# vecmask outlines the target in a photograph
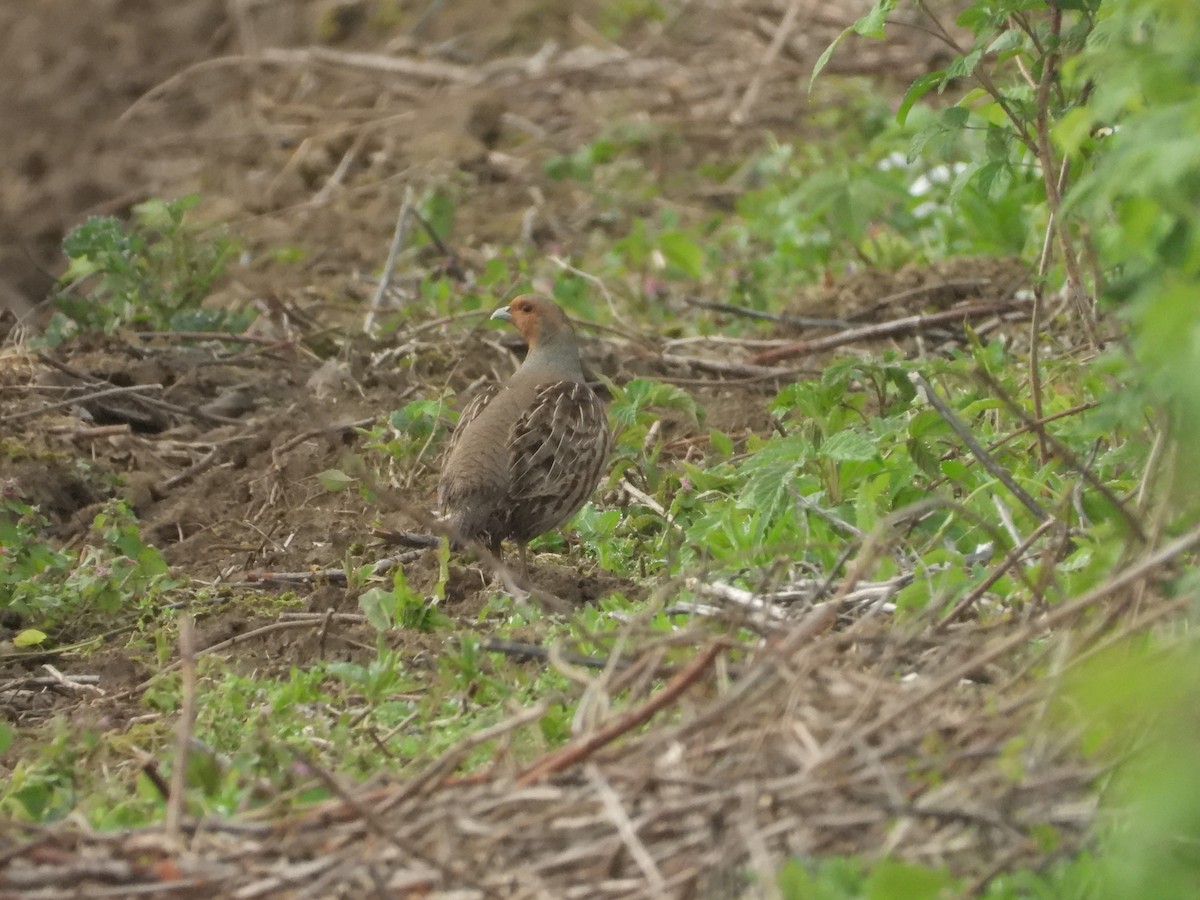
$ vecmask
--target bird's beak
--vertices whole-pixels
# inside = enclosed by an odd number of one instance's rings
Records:
[[[494,311],[490,317],[490,319],[496,320],[497,319],[512,322],[512,315],[508,307],[501,307]]]

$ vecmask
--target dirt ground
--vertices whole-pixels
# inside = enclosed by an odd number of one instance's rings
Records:
[[[361,470],[363,429],[412,400],[461,395],[511,371],[523,348],[475,316],[411,323],[381,339],[320,340],[323,333],[359,332],[406,188],[446,185],[458,204],[450,256],[426,250],[404,260],[393,301],[410,304],[419,275],[439,268],[468,285],[490,245],[525,244],[566,255],[597,229],[617,229],[579,188],[543,175],[544,160],[579,148],[615,120],[655,124],[668,139],[647,142],[639,152],[662,179],[662,202],[711,211],[726,211],[739,186],[676,181],[672,169],[742,159],[772,134],[787,140],[807,133],[821,110],[803,89],[817,52],[866,4],[801,3],[805,20],[771,60],[765,53],[787,3],[684,3],[665,21],[627,22],[620,47],[603,34],[610,3],[543,0],[253,2],[209,0],[44,0],[0,5],[0,81],[16,87],[0,98],[0,172],[0,315],[7,309],[0,336],[38,329],[49,313],[44,301],[62,267],[61,236],[88,214],[123,214],[143,199],[201,192],[205,218],[229,223],[246,252],[209,302],[257,309],[260,318],[240,345],[131,334],[88,338],[41,357],[10,344],[0,358],[0,483],[44,512],[64,546],[78,546],[104,501],[123,496],[173,568],[229,597],[250,586],[294,590],[313,611],[358,611],[354,593],[319,578],[281,579],[395,551],[375,539],[370,528],[420,529],[432,506],[438,459],[431,452],[375,489],[377,500],[323,489],[316,476],[327,469]],[[716,356],[708,367],[668,351],[666,338],[645,334],[632,337],[585,329],[585,365],[617,383],[643,374],[683,384],[708,412],[703,429],[667,422],[667,454],[686,459],[714,426],[738,440],[773,428],[764,407],[783,377],[726,377],[738,360]],[[967,262],[926,270],[868,272],[795,300],[792,310],[884,320],[954,302],[1009,297],[1025,270],[1006,261]],[[534,578],[558,598],[580,605],[616,589],[637,597],[649,588],[549,554],[534,560]],[[937,60],[935,49],[919,44],[864,45],[835,61],[835,70],[911,75]],[[95,714],[119,724],[138,710],[128,696],[149,674],[137,660],[113,649],[86,661],[115,699]],[[246,667],[269,674],[325,651],[324,634],[283,632],[247,650]],[[486,598],[489,576],[469,561],[456,561],[445,611],[471,622]],[[219,604],[201,622],[200,646],[209,646],[267,620]],[[48,398],[92,394],[98,386],[162,385],[153,404],[123,396],[86,400],[38,414]],[[426,590],[437,576],[428,553],[409,562],[410,582]],[[985,270],[991,286],[964,293],[937,289]],[[54,710],[43,705],[7,711],[20,724],[35,724]],[[426,651],[423,635],[395,637],[410,655]],[[279,247],[299,248],[300,264],[282,264],[273,253]],[[340,653],[371,638],[348,627]],[[900,308],[878,308],[876,300],[895,294],[910,298]],[[620,505],[626,495],[612,489],[601,502]]]
[[[420,315],[419,280],[434,274],[466,293],[497,246],[568,258],[597,234],[622,235],[633,217],[671,208],[714,215],[731,210],[743,181],[671,178],[676,169],[729,171],[769,142],[815,134],[836,98],[805,92],[816,55],[870,3],[856,0],[708,0],[660,4],[666,19],[637,18],[641,5],[595,0],[94,0],[39,0],[0,7],[0,123],[0,492],[39,506],[63,547],[79,548],[96,513],[112,497],[124,497],[173,570],[210,590],[210,607],[198,615],[197,647],[208,648],[273,623],[278,611],[239,599],[272,591],[315,613],[359,612],[355,592],[331,575],[347,562],[404,555],[409,584],[428,591],[438,576],[434,553],[389,545],[375,530],[422,529],[433,507],[437,450],[382,467],[363,434],[411,401],[463,396],[512,371],[524,348],[476,311]],[[313,896],[426,896],[438,886],[493,881],[473,896],[507,895],[536,854],[595,852],[587,878],[620,880],[606,802],[655,816],[654,839],[670,840],[677,868],[646,874],[705,889],[611,895],[725,896],[760,834],[787,841],[787,854],[859,852],[868,840],[934,863],[1037,858],[1022,822],[1061,823],[1064,852],[1077,845],[1089,815],[1068,804],[1092,773],[1065,763],[1061,742],[1032,743],[1023,782],[990,762],[1016,739],[1013,711],[1029,696],[979,703],[974,685],[1019,684],[983,633],[926,638],[861,628],[852,646],[825,622],[811,645],[800,625],[770,662],[678,732],[643,733],[585,777],[577,771],[511,798],[499,781],[413,782],[381,800],[376,821],[351,815],[358,807],[306,811],[286,828],[245,822],[212,825],[186,860],[151,834],[99,835],[66,830],[22,847],[0,835],[0,889],[22,853],[46,889],[113,875],[96,858],[128,864],[117,881],[174,896],[224,896],[218,886],[292,887]],[[94,335],[39,354],[18,339],[47,323],[49,290],[62,270],[61,237],[88,214],[126,215],[141,200],[200,192],[204,221],[227,223],[245,249],[208,304],[253,309],[259,317],[241,341],[195,341],[171,334]],[[664,420],[664,460],[701,460],[712,427],[735,440],[774,431],[765,403],[784,382],[820,371],[823,351],[783,363],[758,361],[733,344],[674,343],[672,322],[696,314],[687,297],[646,291],[637,301],[664,335],[581,323],[585,368],[619,385],[641,375],[683,385],[706,412],[702,425]],[[864,326],[962,302],[1007,301],[1028,275],[1021,264],[992,258],[835,278],[783,304],[796,316],[842,316]],[[615,123],[642,127],[641,162],[660,178],[660,196],[617,217],[574,183],[547,178],[544,162],[579,149]],[[0,706],[7,720],[32,727],[65,713],[117,731],[145,709],[137,698],[152,665],[116,642],[80,663],[54,657],[59,672],[97,674],[107,695],[87,702],[51,691]],[[368,338],[363,324],[405,195],[435,187],[454,198],[456,219],[445,251],[429,245],[403,255],[381,316],[403,323]],[[227,654],[231,664],[268,676],[319,658],[358,659],[373,653],[374,629],[344,622],[256,636]],[[848,42],[829,71],[872,74],[885,91],[938,63],[938,51],[914,28],[893,43]],[[583,554],[540,553],[531,562],[534,582],[570,606],[618,591],[638,599],[656,587],[569,562]],[[443,874],[402,871],[389,895],[375,882],[324,894],[306,866],[323,862],[362,874],[361,858],[416,846]],[[477,621],[493,576],[470,558],[454,558],[444,611],[467,629]],[[915,759],[940,755],[927,780],[954,766],[956,791],[892,827]],[[947,688],[934,704],[868,668],[873,653]],[[962,337],[958,327],[858,343],[931,352]],[[392,629],[388,639],[409,661],[437,653],[439,637]],[[332,468],[369,480],[375,498],[326,490],[317,477]],[[46,659],[0,653],[0,674],[26,672]],[[769,336],[795,342],[821,336],[780,323]],[[610,483],[597,499],[608,508],[628,502],[629,493]],[[750,783],[777,786],[772,803],[733,787]],[[0,641],[24,625],[0,616]],[[0,761],[0,776],[23,749],[19,742]],[[789,35],[778,30],[793,7],[799,18]],[[904,779],[877,778],[883,760]],[[428,827],[438,802],[453,812]],[[555,856],[536,877],[564,870]],[[637,675],[648,694],[657,670]]]
[[[0,101],[11,139],[0,144],[3,197],[0,212],[0,298],[32,328],[45,321],[47,293],[62,265],[63,233],[89,214],[123,214],[143,199],[200,191],[205,215],[231,224],[247,251],[211,302],[256,307],[255,339],[235,350],[148,338],[87,339],[49,363],[16,353],[0,363],[0,415],[31,409],[33,387],[160,384],[169,407],[148,408],[125,399],[99,401],[9,423],[3,475],[51,518],[63,541],[78,541],[106,498],[124,496],[171,565],[212,584],[241,580],[249,573],[327,568],[370,540],[361,526],[374,515],[390,528],[417,527],[432,505],[436,460],[426,456],[370,510],[351,492],[329,494],[313,476],[362,452],[357,428],[414,399],[461,392],[482,377],[503,377],[517,360],[515,343],[465,323],[392,336],[386,343],[347,342],[326,360],[296,339],[325,327],[358,327],[407,185],[450,184],[458,202],[452,265],[465,280],[488,243],[529,240],[550,250],[568,249],[595,228],[597,213],[578,189],[541,174],[547,156],[573,151],[615,120],[657,123],[673,141],[643,150],[662,175],[666,201],[721,208],[729,201],[717,185],[674,185],[670,167],[738,158],[772,133],[799,135],[815,114],[796,78],[854,7],[835,15],[818,3],[769,71],[760,66],[770,6],[701,4],[666,22],[628,22],[623,50],[596,30],[610,4],[518,0],[449,6],[396,2],[224,3],[217,0],[97,0],[81,15],[72,0],[0,7],[0,79],[20,88]],[[737,436],[770,428],[761,401],[777,387],[773,380],[728,383],[665,358],[655,338],[635,342],[592,339],[585,348],[588,366],[619,383],[638,374],[683,379],[708,410],[708,425]],[[800,301],[847,311],[889,292],[889,274],[869,273],[827,295]],[[576,603],[593,599],[611,580],[604,573],[563,571],[551,577],[556,593]],[[282,245],[302,248],[303,265],[279,266],[266,252]],[[913,272],[896,276],[896,291],[954,274]],[[481,582],[464,577],[458,602],[470,613]],[[381,70],[384,52],[414,60],[409,72]],[[890,47],[910,70],[931,50]],[[734,111],[761,72],[756,99],[737,122]],[[881,49],[869,59],[852,55],[851,67],[879,68]],[[447,262],[426,256],[411,261],[418,274]],[[82,456],[94,469],[86,478],[74,463]]]
[[[94,0],[82,11],[72,0],[0,6],[0,82],[13,86],[0,100],[0,167],[0,306],[27,308],[42,301],[63,265],[59,242],[67,230],[89,214],[123,213],[143,199],[200,190],[215,220],[229,220],[252,244],[293,243],[312,251],[305,274],[290,278],[252,266],[236,280],[249,296],[297,290],[320,272],[341,278],[377,269],[405,185],[452,179],[462,190],[456,245],[463,254],[490,240],[516,240],[537,188],[542,215],[533,239],[561,244],[586,234],[589,214],[575,191],[540,176],[538,164],[551,154],[575,150],[614,120],[657,122],[682,139],[645,151],[661,169],[730,158],[760,144],[768,130],[785,138],[803,133],[820,110],[800,85],[816,54],[866,2],[804,3],[801,22],[771,68],[762,67],[763,39],[771,34],[777,4],[687,3],[664,21],[622,20],[625,47],[613,44],[600,32],[614,3],[537,0],[443,4],[400,0],[324,0],[251,2],[211,0]],[[938,49],[926,43],[852,46],[829,69],[903,78],[937,60]],[[414,64],[392,71],[379,67],[379,54],[405,54]],[[672,198],[721,204],[721,196]],[[756,76],[755,102],[741,106]]]

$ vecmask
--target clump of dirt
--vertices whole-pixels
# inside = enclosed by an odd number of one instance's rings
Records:
[[[73,530],[67,526],[79,511],[90,507],[99,502],[102,496],[100,486],[83,474],[74,459],[63,455],[45,455],[34,458],[23,456],[24,451],[10,444],[0,446],[0,454],[6,459],[3,468],[3,494],[35,507],[52,521],[60,524],[59,535],[67,535]]]

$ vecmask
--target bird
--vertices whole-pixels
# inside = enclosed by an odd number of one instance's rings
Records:
[[[474,398],[463,411],[449,441],[440,476],[438,502],[453,539],[460,545],[477,540],[499,558],[502,540],[510,539],[517,544],[522,573],[528,574],[526,546],[530,540],[562,525],[583,506],[600,481],[612,444],[604,403],[587,383],[581,365],[575,332],[567,315],[553,301],[525,293],[495,311],[490,319],[508,321],[522,334],[529,348],[525,359],[505,384],[490,386]]]

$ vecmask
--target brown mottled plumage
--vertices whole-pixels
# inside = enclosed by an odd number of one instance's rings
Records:
[[[525,545],[529,540],[564,523],[581,508],[599,482],[611,445],[604,405],[584,380],[573,327],[561,309],[548,300],[524,294],[491,316],[513,322],[530,346],[526,359],[506,384],[487,389],[466,407],[450,440],[439,484],[439,502],[457,539],[464,541],[477,540],[498,553],[501,541],[510,538],[517,543],[523,569],[525,565]]]

